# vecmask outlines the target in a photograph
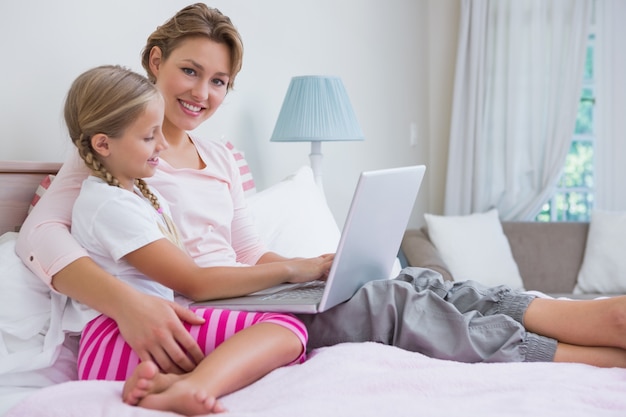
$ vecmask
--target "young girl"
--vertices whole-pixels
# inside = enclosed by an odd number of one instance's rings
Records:
[[[208,269],[199,268],[185,252],[164,201],[140,178],[153,176],[159,163],[159,154],[168,147],[161,131],[165,103],[156,87],[144,77],[118,66],[103,66],[89,70],[78,77],[70,88],[66,101],[64,113],[70,136],[80,155],[92,173],[83,183],[72,213],[72,234],[102,268],[141,291],[171,300],[175,299],[173,290],[203,297],[210,294],[210,276]],[[173,411],[187,415],[224,411],[217,399],[254,381],[279,366],[303,361],[306,342],[306,329],[296,318],[285,314],[240,312],[214,309],[194,309],[195,313],[206,320],[202,325],[187,326],[190,333],[195,336],[206,357],[194,370],[185,375],[162,375],[152,361],[142,362],[123,339],[114,321],[106,316],[91,312],[96,317],[87,324],[82,334],[78,358],[79,378],[127,380],[123,392],[124,402],[150,408]],[[153,270],[151,264],[177,272],[148,277]],[[198,287],[190,292],[187,288]]]
[[[579,362],[600,366],[626,366],[626,297],[587,301],[541,299],[503,287],[485,288],[470,282],[442,283],[434,271],[407,269],[398,279],[372,282],[359,290],[352,299],[322,314],[299,317],[306,323],[309,336],[308,349],[344,342],[376,341],[423,353],[432,357],[469,362],[546,361]],[[170,146],[160,154],[162,159],[151,182],[168,201],[185,247],[199,265],[223,269],[230,279],[212,278],[213,294],[241,295],[272,285],[277,279],[268,267],[292,269],[314,267],[319,260],[312,259],[296,265],[265,249],[259,241],[247,211],[236,164],[223,145],[199,139],[187,133],[208,119],[220,105],[240,69],[243,50],[240,37],[228,18],[202,4],[195,4],[183,9],[157,29],[149,38],[142,56],[143,66],[164,97],[165,109],[163,132]],[[163,370],[190,370],[201,356],[198,347],[180,322],[197,323],[197,318],[175,304],[137,292],[97,267],[69,234],[70,212],[80,183],[86,174],[74,155],[63,167],[50,188],[24,223],[18,241],[18,254],[30,268],[59,291],[79,300],[114,319],[128,342],[144,360],[153,358]]]

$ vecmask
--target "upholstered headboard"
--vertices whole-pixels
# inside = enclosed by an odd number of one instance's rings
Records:
[[[41,181],[49,174],[56,174],[62,163],[46,162],[22,161],[0,161],[0,234],[10,231],[17,231],[27,215],[29,206]]]

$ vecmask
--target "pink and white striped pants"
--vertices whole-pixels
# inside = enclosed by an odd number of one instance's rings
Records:
[[[78,359],[78,375],[81,380],[91,379],[106,380],[126,380],[132,373],[135,367],[140,363],[140,359],[122,337],[115,321],[107,316],[101,315],[87,324],[81,336]],[[206,356],[224,341],[239,331],[258,323],[273,323],[284,327],[292,331],[301,341],[303,345],[303,352],[301,356],[291,363],[302,363],[305,358],[305,349],[308,335],[305,326],[296,318],[290,314],[249,312],[226,310],[210,308],[190,308],[198,315],[205,318],[205,322],[200,325],[192,325],[184,323],[185,327],[196,340]]]

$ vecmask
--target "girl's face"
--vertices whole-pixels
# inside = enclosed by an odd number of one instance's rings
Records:
[[[133,190],[134,179],[154,176],[159,160],[159,153],[168,146],[162,132],[162,125],[164,114],[164,101],[159,97],[148,103],[145,110],[136,121],[126,128],[122,136],[117,138],[105,138],[107,151],[105,154],[99,151],[103,157],[103,162],[111,174],[120,181],[120,185],[129,190]],[[99,146],[97,139],[94,147]]]
[[[163,129],[167,135],[193,130],[210,117],[222,103],[226,95],[228,82],[230,78],[230,56],[228,46],[215,42],[203,37],[192,37],[182,41],[171,53],[165,61],[162,57],[161,51],[157,46],[152,49],[150,57],[150,65],[156,80],[156,84],[165,99],[165,120],[163,124]]]

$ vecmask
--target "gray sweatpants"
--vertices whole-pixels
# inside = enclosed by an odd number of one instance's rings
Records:
[[[392,280],[373,281],[362,287],[350,300],[322,313],[314,315],[299,315],[309,331],[308,349],[348,342],[378,342],[425,354],[430,357],[465,362],[492,362],[553,361],[557,343],[554,339],[527,332],[522,323],[524,313],[534,297],[503,286],[488,288],[474,281],[456,282],[443,281],[440,274],[432,270],[411,267],[403,269],[398,277]]]

